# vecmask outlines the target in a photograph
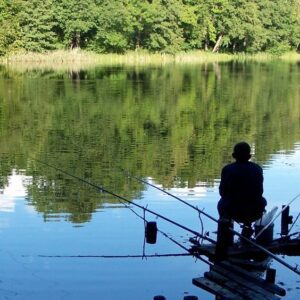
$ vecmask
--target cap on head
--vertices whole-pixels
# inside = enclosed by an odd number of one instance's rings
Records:
[[[237,161],[248,161],[251,157],[251,153],[250,155],[251,150],[250,146],[248,143],[244,142],[238,142],[234,147],[232,155]]]

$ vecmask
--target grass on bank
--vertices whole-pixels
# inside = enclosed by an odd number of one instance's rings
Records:
[[[28,52],[18,53],[2,58],[2,62],[11,63],[17,62],[36,63],[53,62],[68,63],[72,63],[76,62],[80,63],[96,62],[106,64],[116,63],[137,64],[162,63],[179,62],[193,62],[197,61],[201,62],[210,61],[226,61],[232,59],[232,55],[224,54],[217,54],[201,51],[186,53],[180,53],[173,55],[171,54],[151,53],[144,51],[131,51],[124,54],[99,54],[92,52],[81,50],[74,50],[68,51],[59,50],[45,53],[38,53]]]
[[[236,54],[214,53],[202,51],[195,51],[187,53],[179,53],[174,55],[168,54],[153,54],[143,51],[134,51],[123,54],[101,54],[80,50],[66,51],[60,50],[46,53],[32,53],[28,52],[24,53],[18,53],[8,56],[0,58],[0,62],[17,68],[45,68],[58,69],[65,68],[76,69],[85,68],[97,65],[162,65],[174,63],[185,64],[191,64],[217,62],[240,61],[247,61],[251,60],[258,61],[280,60],[293,61],[300,61],[300,53],[287,53],[280,56],[275,56],[267,53],[249,54]]]

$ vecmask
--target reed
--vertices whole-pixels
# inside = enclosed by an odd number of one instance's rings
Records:
[[[263,53],[247,54],[243,53],[235,54],[235,60],[240,61],[255,61],[259,62],[270,61],[293,61],[295,62],[300,60],[300,54],[296,52],[289,52],[281,55],[276,55],[269,53]]]
[[[60,63],[86,61],[93,59],[94,55],[92,53],[80,51],[72,51],[56,50],[58,51],[53,51],[41,53],[31,52],[20,52],[9,55],[5,58],[6,62],[25,62],[23,63],[30,62],[38,63],[45,62],[62,62]]]
[[[196,51],[188,53],[169,54],[157,53],[151,53],[144,51],[131,51],[124,54],[97,54],[93,52],[83,51],[75,50],[77,51],[64,51],[60,50],[44,53],[33,53],[29,52],[17,53],[9,56],[4,59],[1,59],[9,63],[17,62],[28,63],[52,63],[66,63],[83,62],[81,63],[95,62],[109,64],[117,64],[121,63],[132,64],[156,64],[179,62],[183,62],[187,63],[192,62],[198,62],[228,60],[232,59],[232,55],[224,54],[217,54],[201,51]]]
[[[0,63],[9,65],[13,68],[30,69],[42,68],[61,69],[79,69],[88,68],[97,65],[155,65],[178,64],[191,64],[234,61],[268,61],[273,60],[298,61],[300,60],[300,53],[287,53],[281,56],[275,56],[267,53],[247,54],[236,54],[214,53],[203,51],[183,52],[172,55],[172,54],[151,53],[144,51],[133,51],[122,54],[99,54],[92,52],[80,50],[70,51],[58,50],[45,53],[29,53],[31,52],[16,53],[0,59]]]
[[[283,54],[281,58],[284,60],[289,61],[300,61],[300,53],[294,52],[287,52],[289,53],[285,53],[284,56]]]

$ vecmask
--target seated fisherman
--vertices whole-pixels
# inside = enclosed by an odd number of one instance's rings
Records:
[[[249,161],[251,157],[251,147],[245,142],[240,142],[234,146],[232,157],[237,161],[228,165],[227,165],[222,169],[220,186],[219,187],[221,198],[218,203],[218,211],[221,218],[229,218],[246,225],[247,226],[251,227],[251,223],[261,218],[267,203],[265,199],[262,195],[263,193],[263,172],[261,166]]]

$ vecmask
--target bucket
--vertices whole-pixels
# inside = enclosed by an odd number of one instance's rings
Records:
[[[257,243],[262,245],[266,245],[270,244],[273,240],[273,238],[274,224],[271,224],[267,229],[262,232],[256,240]],[[256,225],[254,226],[255,232],[255,236],[265,227],[260,225]]]

